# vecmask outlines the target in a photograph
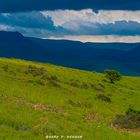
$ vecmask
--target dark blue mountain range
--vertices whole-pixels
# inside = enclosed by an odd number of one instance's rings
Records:
[[[128,75],[139,75],[140,77],[140,43],[83,43],[78,41],[58,40],[51,40],[34,38],[26,37],[17,32],[8,32],[0,31],[0,57],[17,58],[34,61],[53,63],[53,64],[60,65],[68,67],[76,68],[93,71],[103,72],[103,70],[108,69],[115,69],[121,71],[123,74]]]

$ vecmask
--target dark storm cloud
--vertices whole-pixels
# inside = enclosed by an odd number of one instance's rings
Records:
[[[127,36],[132,35],[130,36],[140,35],[140,23],[139,23],[135,21],[128,21],[124,20],[120,21],[117,21],[113,23],[106,23],[94,22],[94,23],[87,20],[84,21],[84,20],[79,19],[71,20],[61,25],[57,26],[54,23],[51,17],[47,16],[45,16],[40,12],[31,12],[27,13],[18,13],[4,14],[0,14],[0,25],[4,25],[0,27],[2,31],[2,28],[10,30],[18,31],[27,36],[34,36],[43,38],[46,37],[54,36],[79,35],[114,35]]]
[[[24,35],[28,36],[41,37],[48,37],[53,35],[57,36],[61,36],[63,34],[67,34],[68,31],[63,28],[64,27],[59,26],[55,26],[53,21],[52,21],[51,17],[47,16],[44,16],[41,12],[37,12],[33,11],[35,12],[13,13],[7,13],[5,14],[1,13],[0,16],[0,30],[13,31],[17,31],[23,34]]]
[[[0,14],[0,23],[3,24],[14,27],[15,26],[29,28],[35,28],[46,29],[53,30],[55,29],[52,19],[48,16],[49,17],[45,17],[41,14],[43,13],[37,12],[31,12],[27,13],[23,13],[7,14]]]
[[[64,9],[71,9],[78,10],[88,8],[90,8],[94,10],[99,10],[103,9],[110,10],[140,10],[140,0],[1,0],[0,3],[0,12],[15,12],[26,11],[43,10],[47,10]]]

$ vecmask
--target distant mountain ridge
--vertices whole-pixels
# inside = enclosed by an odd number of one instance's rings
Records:
[[[138,65],[140,62],[140,43],[87,43],[83,43],[78,41],[58,40],[39,39],[37,38],[25,37],[21,34],[17,32],[8,32],[0,31],[0,57],[17,58],[34,61],[53,63],[53,64],[82,69],[93,71],[97,71],[101,72],[105,69],[114,69],[118,70],[127,75],[140,75],[140,66]]]
[[[47,44],[43,44],[46,43],[58,43],[62,45],[67,45],[69,46],[78,45],[88,47],[86,46],[91,47],[93,47],[99,49],[109,49],[127,51],[131,50],[139,46],[140,46],[140,43],[133,43],[117,42],[111,42],[113,43],[109,42],[110,43],[106,42],[104,43],[100,42],[102,43],[96,42],[87,42],[83,43],[79,41],[65,40],[58,40],[54,39],[56,40],[50,39],[43,39],[30,37],[28,37],[32,40],[40,44],[40,42],[43,46]]]
[[[67,56],[70,55],[81,57],[92,58],[102,59],[119,61],[138,62],[140,62],[140,54],[139,56],[140,50],[140,43],[84,43],[77,41],[59,40],[37,39],[39,38],[31,38],[29,39],[41,46],[43,46],[47,49],[51,50],[52,51],[56,51],[56,50],[60,53],[66,54]],[[120,47],[121,45],[122,49]],[[124,50],[123,48],[124,46]]]

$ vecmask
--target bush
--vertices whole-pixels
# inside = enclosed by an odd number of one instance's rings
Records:
[[[76,87],[80,87],[80,86],[77,82],[73,81],[69,83],[71,86]]]
[[[92,106],[92,104],[88,102],[86,102],[74,101],[70,99],[68,101],[69,104],[75,107],[86,108],[91,108]]]
[[[130,108],[126,111],[125,115],[117,115],[115,120],[114,124],[117,125],[122,128],[129,129],[135,129],[140,128],[140,111],[135,110],[131,108]]]
[[[129,108],[126,112],[127,115],[132,114],[140,115],[140,111],[135,110],[131,108]]]
[[[5,65],[1,68],[6,72],[8,72],[9,68],[9,66],[7,65]]]
[[[121,77],[122,78],[120,73],[118,71],[112,70],[105,70],[105,72],[104,72],[106,76],[106,77],[110,82],[110,83],[114,84],[116,81],[120,81]]]
[[[56,81],[51,80],[50,82],[52,86],[59,88],[61,87],[60,83],[59,83]]]
[[[45,82],[43,80],[39,79],[40,80],[36,80],[36,83],[43,86],[45,85]]]
[[[55,81],[59,81],[57,77],[58,76],[48,74],[47,75],[43,75],[42,78],[42,79],[47,80]]]
[[[59,81],[57,77],[58,76],[52,75],[51,75],[49,80],[58,81]]]
[[[89,87],[88,84],[83,82],[81,86],[81,88],[86,89],[90,88]]]
[[[90,87],[99,92],[105,92],[105,86],[101,83],[97,84],[99,85],[92,83],[94,84],[89,85],[92,86]]]
[[[46,72],[45,68],[41,67],[42,68],[39,68],[35,66],[29,65],[25,73],[28,74],[32,74],[34,76],[39,76],[44,75],[47,71]]]
[[[92,123],[90,122],[95,122],[97,119],[96,113],[94,112],[90,112],[92,113],[88,113],[85,118],[86,121]]]
[[[103,94],[98,94],[97,97],[99,99],[106,102],[111,103],[111,101],[110,97],[107,96]]]

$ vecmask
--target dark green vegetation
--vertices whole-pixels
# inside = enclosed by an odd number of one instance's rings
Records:
[[[37,63],[11,59],[0,59],[0,139],[13,140],[44,140],[46,135],[83,135],[83,140],[140,140],[139,127],[139,111],[135,111],[140,109],[140,78],[124,77],[119,81],[113,84],[107,81],[104,74],[102,74],[59,67],[47,64],[41,64]],[[122,124],[128,119],[130,123],[126,127]],[[132,119],[129,119],[128,116],[132,116]],[[128,110],[131,106],[133,109]]]
[[[121,127],[121,128],[128,129],[133,129],[140,128],[140,111],[135,110],[131,108],[129,108],[128,111],[126,111],[125,115],[118,115],[117,114],[116,119],[114,123],[115,124]]]
[[[111,101],[110,97],[107,96],[103,94],[99,94],[98,93],[97,98],[103,101],[108,102],[110,103]]]
[[[105,74],[107,79],[113,84],[117,81],[120,81],[121,79],[121,75],[118,71],[112,70],[105,70]]]

